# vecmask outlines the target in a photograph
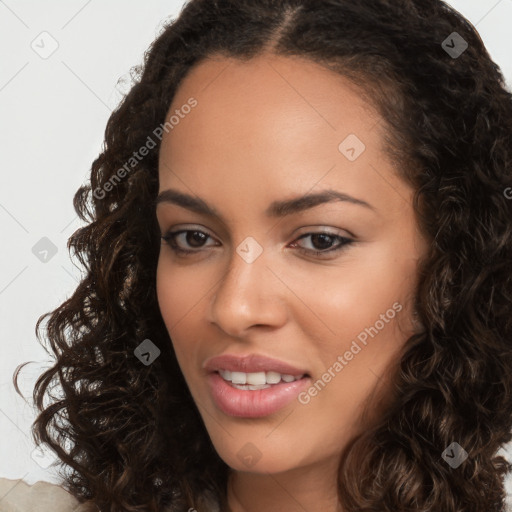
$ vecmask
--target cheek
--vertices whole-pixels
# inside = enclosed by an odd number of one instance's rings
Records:
[[[167,265],[162,261],[162,257],[161,255],[157,265],[156,280],[156,290],[159,307],[163,319],[170,334],[172,325],[175,324],[178,316],[179,303],[177,300],[178,286],[176,282],[176,276],[172,276],[169,265]]]
[[[386,372],[389,366],[398,360],[398,355],[404,343],[412,332],[409,330],[410,302],[414,295],[415,285],[415,261],[411,259],[396,260],[396,248],[390,248],[389,252],[384,251],[368,256],[362,256],[347,261],[343,268],[334,273],[319,286],[320,280],[313,293],[309,293],[308,304],[322,321],[316,318],[304,325],[308,338],[322,340],[315,349],[318,358],[325,366],[320,371],[328,381],[329,375],[324,374],[331,368],[331,375],[336,373],[336,381],[353,397],[363,394]],[[326,336],[326,326],[330,334]],[[344,358],[340,363],[338,356]]]
[[[206,267],[200,269],[198,265],[179,265],[172,261],[163,247],[158,263],[156,275],[156,291],[161,315],[170,337],[175,354],[186,379],[189,375],[195,373],[191,369],[196,368],[200,359],[199,354],[204,338],[204,328],[201,332],[205,317],[205,301],[211,292],[216,279]]]
[[[194,309],[205,296],[208,291],[207,281],[201,278],[193,266],[186,267],[173,264],[168,255],[162,254],[158,262],[156,276],[156,289],[160,311],[170,333],[176,327],[189,315],[193,315]],[[163,247],[162,252],[167,252]]]
[[[309,293],[309,300],[314,302],[315,308],[321,317],[326,319],[326,323],[338,334],[345,335],[349,334],[353,336],[365,328],[371,326],[391,309],[390,314],[391,318],[395,317],[392,305],[398,302],[404,310],[407,303],[414,294],[415,284],[415,267],[412,261],[396,261],[396,255],[382,254],[371,258],[364,255],[350,262],[338,271],[331,274],[321,287],[317,285],[316,290],[313,294]]]
[[[187,322],[188,317],[193,311],[193,305],[197,303],[196,297],[198,293],[194,288],[194,282],[197,287],[197,280],[194,280],[189,277],[189,272],[177,271],[177,266],[167,261],[165,256],[161,256],[158,263],[156,275],[156,290],[160,311],[173,345],[176,355],[181,367],[186,358],[182,351],[185,346],[191,346],[190,342],[186,345],[179,341],[183,338],[180,334]]]

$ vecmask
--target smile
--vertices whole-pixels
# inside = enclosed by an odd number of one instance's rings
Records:
[[[292,402],[296,401],[297,396],[309,386],[311,379],[307,375],[295,377],[288,375],[282,375],[278,373],[270,372],[270,379],[279,377],[279,383],[267,384],[267,372],[248,373],[238,372],[231,372],[231,379],[235,375],[235,380],[242,380],[248,377],[253,383],[252,376],[257,375],[260,380],[265,376],[265,384],[238,384],[226,379],[218,372],[214,372],[207,375],[207,379],[211,396],[217,408],[225,414],[232,417],[255,418],[269,416],[279,411]],[[292,377],[292,382],[285,382],[284,377]]]
[[[237,355],[233,354],[222,354],[208,359],[203,365],[212,398],[217,408],[225,414],[234,417],[254,418],[268,416],[277,412],[295,400],[299,394],[309,386],[311,381],[310,375],[305,368],[299,368],[285,361],[258,354]]]
[[[304,374],[295,376],[288,374],[283,374],[273,371],[249,373],[243,372],[224,370],[219,370],[219,373],[224,380],[228,382],[237,389],[246,390],[254,390],[265,389],[282,382],[289,383],[304,377]]]

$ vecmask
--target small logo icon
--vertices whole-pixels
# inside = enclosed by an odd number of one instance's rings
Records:
[[[343,140],[338,147],[339,150],[349,161],[353,162],[365,151],[366,147],[362,141],[354,134],[351,134]]]
[[[149,339],[146,339],[138,345],[134,350],[135,355],[144,365],[148,366],[159,356],[161,352],[159,348]]]
[[[244,261],[249,264],[253,262],[260,256],[263,251],[262,247],[254,238],[249,236],[242,241],[237,247],[236,251]]]
[[[32,252],[41,262],[45,263],[49,262],[58,251],[57,246],[46,237],[42,237],[32,248]]]
[[[465,39],[456,32],[452,32],[442,43],[442,47],[453,59],[457,58],[468,49],[468,44]]]
[[[251,442],[247,443],[238,451],[237,456],[241,462],[249,468],[253,467],[261,458],[262,454],[258,448]]]
[[[461,465],[468,457],[468,453],[456,442],[453,442],[446,448],[442,454],[442,458],[453,468],[455,469]]]
[[[59,44],[55,38],[50,34],[46,31],[42,31],[31,43],[31,48],[43,59],[47,59],[59,48]]]
[[[53,452],[45,445],[38,445],[30,454],[31,458],[43,469],[47,469],[57,458]]]

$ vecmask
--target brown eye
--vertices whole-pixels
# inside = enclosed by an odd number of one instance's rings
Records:
[[[198,230],[179,230],[172,232],[172,231],[161,237],[171,248],[173,250],[178,253],[187,253],[200,252],[193,249],[201,249],[206,241],[211,237],[202,231]],[[186,248],[182,248],[184,244]],[[178,245],[178,239],[180,243]]]
[[[168,232],[166,235],[161,237],[171,248],[176,253],[182,255],[188,255],[201,252],[204,247],[209,247],[204,243],[213,237],[200,230],[178,230]],[[315,232],[302,235],[298,240],[309,238],[311,239],[312,248],[306,248],[299,245],[299,250],[303,253],[320,257],[326,256],[341,251],[354,242],[354,240],[335,234],[327,232]],[[297,241],[290,245],[294,247],[298,245]],[[337,244],[333,246],[337,241]]]
[[[316,232],[312,233],[307,233],[298,238],[300,240],[310,237],[313,248],[309,249],[308,248],[300,247],[301,252],[308,254],[312,254],[316,256],[320,256],[327,255],[331,253],[335,253],[344,249],[355,241],[354,240],[335,234],[327,232]],[[331,248],[337,240],[338,244]],[[295,241],[293,245],[298,245]]]

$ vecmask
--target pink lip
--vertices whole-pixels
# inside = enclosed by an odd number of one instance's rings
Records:
[[[216,372],[208,374],[208,382],[212,396],[218,408],[226,414],[235,417],[255,418],[271,415],[284,407],[294,400],[300,392],[304,390],[310,383],[310,377],[305,377],[289,383],[281,382],[265,389],[257,390],[241,390],[233,387],[227,382]]]
[[[305,369],[300,369],[282,361],[255,354],[240,356],[225,354],[208,359],[202,368],[208,371],[208,382],[213,399],[219,409],[229,416],[252,418],[267,416],[273,414],[293,401],[301,391],[309,385],[310,378]],[[249,373],[274,371],[284,375],[305,376],[301,379],[288,383],[282,382],[260,390],[241,390],[234,387],[223,379],[217,371],[225,370]]]
[[[264,371],[274,371],[283,374],[297,376],[306,374],[307,370],[296,368],[285,362],[255,354],[251,354],[243,357],[227,354],[209,358],[203,366],[204,369],[210,372],[215,372],[219,370],[225,370],[252,373]]]

